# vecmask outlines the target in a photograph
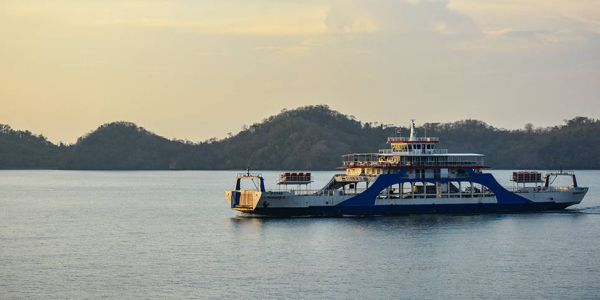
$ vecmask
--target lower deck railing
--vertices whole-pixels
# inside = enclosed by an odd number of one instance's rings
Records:
[[[426,194],[418,193],[388,194],[381,194],[377,196],[377,199],[413,199],[436,198],[471,198],[492,197],[496,195],[491,192],[487,192],[483,193],[436,193],[434,194],[430,193]]]
[[[408,199],[415,198],[413,199],[424,198],[469,198],[492,197],[496,195],[490,191],[485,192],[473,193],[468,192],[462,193],[426,193],[428,194],[420,193],[392,193],[388,194],[384,193],[378,195],[376,199]],[[289,193],[293,195],[302,195],[325,196],[348,196],[357,195],[365,191],[367,189],[359,189],[355,190],[345,190],[347,191],[339,190],[294,190],[270,192],[274,194],[280,194]]]

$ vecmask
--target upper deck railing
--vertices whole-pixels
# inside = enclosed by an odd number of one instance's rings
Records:
[[[434,168],[439,167],[466,167],[471,166],[480,167],[484,166],[483,158],[476,158],[472,159],[459,161],[451,161],[429,162],[404,162],[396,163],[380,162],[370,161],[366,162],[362,161],[343,161],[343,167],[349,168],[358,167],[377,167],[381,168],[398,167],[430,167]]]
[[[348,154],[343,156],[343,166],[347,168],[358,167],[429,167],[452,166],[484,166],[484,158],[482,155],[474,154],[448,155],[442,155],[438,156],[430,155],[416,155],[412,156],[404,155],[397,155],[383,156],[380,154]],[[426,151],[430,151],[435,149],[423,150]]]
[[[262,177],[262,174],[260,173],[254,173],[246,172],[244,173],[237,173],[237,177],[240,178],[255,178]]]
[[[379,152],[381,154],[448,154],[448,149],[415,149],[404,151],[395,151],[392,149],[380,149]]]
[[[432,142],[436,143],[440,141],[438,137],[415,137],[412,139],[408,137],[388,137],[387,141],[388,143],[407,142]]]

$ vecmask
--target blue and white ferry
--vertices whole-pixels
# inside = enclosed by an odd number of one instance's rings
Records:
[[[448,213],[465,214],[499,212],[519,212],[563,209],[581,202],[589,188],[578,186],[575,174],[564,172],[548,173],[543,176],[538,172],[514,172],[512,177],[513,187],[501,186],[490,173],[485,173],[484,155],[471,153],[449,153],[447,149],[436,149],[440,139],[433,137],[417,137],[413,120],[408,137],[397,136],[388,138],[389,149],[383,149],[376,153],[360,153],[343,155],[344,174],[335,174],[325,186],[318,190],[309,190],[312,179],[311,173],[281,173],[277,183],[279,189],[271,191],[265,189],[264,178],[259,174],[238,174],[235,183],[235,189],[226,192],[226,201],[231,208],[242,213],[275,216],[332,216],[355,215],[389,215],[435,213]],[[554,185],[555,180],[562,177],[568,179],[569,184],[565,186]],[[242,181],[252,181],[254,189],[242,189]]]

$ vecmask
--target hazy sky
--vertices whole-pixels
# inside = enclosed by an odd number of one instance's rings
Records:
[[[0,0],[0,123],[46,135],[53,141],[73,142],[76,138],[103,123],[118,120],[132,121],[161,135],[198,141],[239,131],[242,125],[255,123],[282,110],[310,104],[324,104],[365,121],[407,125],[409,118],[416,118],[418,123],[476,118],[504,128],[521,128],[527,121],[539,126],[559,124],[565,119],[579,115],[600,118],[600,0],[573,0],[545,1],[524,0],[376,1],[254,1],[50,0]]]

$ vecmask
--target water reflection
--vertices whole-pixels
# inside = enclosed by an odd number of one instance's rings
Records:
[[[600,206],[596,206],[582,209],[572,209],[557,211],[522,213],[494,214],[460,215],[428,214],[424,215],[388,216],[356,216],[334,217],[266,217],[247,215],[237,215],[229,219],[231,227],[239,231],[239,228],[260,230],[268,226],[275,225],[281,227],[293,227],[300,226],[332,224],[332,226],[359,227],[360,229],[373,230],[404,230],[408,229],[421,231],[426,230],[435,230],[441,228],[458,228],[463,227],[472,228],[476,228],[504,221],[520,221],[524,220],[534,222],[537,220],[543,220],[549,216],[553,215],[564,216],[570,216],[574,218],[582,217],[588,214],[600,214]]]
[[[563,213],[583,214],[600,214],[600,206],[591,206],[593,207],[589,207],[577,209],[571,209],[563,211]]]
[[[295,217],[291,218],[277,217],[265,217],[238,215],[230,218],[230,224],[235,227],[245,226],[254,227],[260,227],[274,224],[305,225],[311,223],[335,223],[340,225],[353,226],[392,226],[400,228],[417,227],[427,227],[465,225],[476,225],[501,219],[506,215],[498,214],[466,215],[452,215],[431,214],[427,215],[389,216],[356,216],[334,217]]]

